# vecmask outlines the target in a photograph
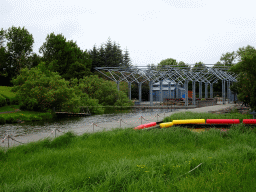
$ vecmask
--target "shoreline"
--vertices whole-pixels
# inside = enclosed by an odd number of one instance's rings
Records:
[[[116,120],[110,122],[96,123],[98,124],[94,123],[93,124],[76,126],[76,128],[70,129],[61,129],[60,132],[56,129],[56,137],[57,137],[69,131],[74,132],[77,136],[81,135],[85,133],[92,133],[100,131],[108,131],[117,128],[132,128],[145,123],[159,121],[163,120],[166,117],[178,112],[184,112],[188,111],[195,112],[202,112],[217,111],[222,110],[228,108],[232,108],[236,106],[238,104],[227,104],[225,105],[217,105],[205,107],[190,109],[185,109],[172,112],[166,113],[159,115],[157,113],[152,115],[148,115],[142,116],[142,118],[135,117],[131,117],[126,119],[122,119]],[[25,144],[27,143],[34,142],[45,139],[46,137],[53,138],[54,138],[55,131],[53,130],[51,131],[43,132],[24,135],[22,136],[15,137],[15,141],[16,140]],[[10,147],[14,147],[19,145],[22,144],[17,142],[10,139],[9,139],[9,145]],[[4,148],[8,148],[8,143],[6,139],[5,139],[4,143],[0,142],[0,147]],[[58,127],[55,128],[58,129]]]

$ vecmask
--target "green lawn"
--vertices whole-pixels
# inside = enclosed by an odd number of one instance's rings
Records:
[[[19,105],[5,105],[7,106],[0,107],[0,112],[2,112],[13,111],[14,113],[15,109],[19,109]]]
[[[36,121],[41,120],[52,119],[53,117],[54,116],[50,113],[39,112],[29,111],[21,111],[15,112],[15,109],[19,109],[19,105],[11,104],[12,105],[7,105],[0,107],[0,112],[12,111],[12,113],[8,113],[0,114],[0,126],[1,124],[10,123],[17,123],[17,119],[21,120],[22,121]],[[17,98],[15,98],[16,94],[10,91],[12,87],[0,86],[0,97],[1,95],[5,98],[10,100],[12,104],[13,103],[17,102]]]
[[[173,128],[146,130],[120,129],[77,136],[70,132],[52,140],[46,139],[42,141],[12,148],[5,152],[0,152],[0,191],[133,191],[200,191],[256,191],[256,134],[254,128],[249,128],[242,125],[233,125],[227,133],[212,129],[201,133],[196,133],[184,128],[177,127]],[[196,119],[191,114],[190,118]]]
[[[0,95],[4,95],[2,96],[9,98],[13,98],[17,95],[13,92],[11,92],[12,87],[2,86],[0,86]]]

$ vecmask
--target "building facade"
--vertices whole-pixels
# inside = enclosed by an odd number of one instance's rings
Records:
[[[179,84],[177,88],[177,85],[175,81],[167,80],[169,79],[165,79],[162,81],[162,85],[160,88],[160,81],[153,84],[152,90],[153,94],[153,101],[159,101],[164,101],[164,99],[169,98],[167,99],[176,98],[185,98],[185,89],[180,85]],[[162,92],[162,100],[161,99],[161,90]]]

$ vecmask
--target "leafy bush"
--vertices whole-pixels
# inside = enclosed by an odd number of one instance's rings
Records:
[[[75,94],[74,89],[69,87],[69,82],[64,80],[61,76],[56,73],[51,71],[51,66],[47,66],[42,61],[37,67],[30,70],[28,68],[22,69],[20,74],[17,78],[12,80],[14,86],[12,89],[13,93],[14,91],[20,99],[20,109],[27,110],[36,111],[40,111],[45,112],[53,107],[61,107],[67,110],[72,112],[76,112],[79,110],[80,102],[80,96]]]
[[[5,118],[0,116],[0,124],[5,124],[6,122]]]
[[[93,75],[91,76],[83,77],[83,79],[72,79],[71,82],[71,86],[72,86],[76,89],[77,93],[81,95],[82,100],[87,102],[84,103],[85,106],[88,106],[88,102],[88,98],[85,97],[89,96],[92,99],[90,104],[93,104],[90,106],[95,106],[98,105],[99,107],[97,110],[101,110],[100,107],[102,106],[130,106],[133,104],[132,103],[128,98],[124,92],[120,91],[119,92],[116,85],[115,85],[111,82],[98,77],[97,75]],[[96,109],[96,107],[93,107],[92,111]],[[83,100],[83,98],[86,98],[86,100]]]
[[[8,103],[6,103],[6,98],[1,95],[0,96],[0,107],[4,106]]]
[[[2,86],[0,86],[0,95],[1,95],[6,99],[6,103],[9,105],[15,105],[19,104],[19,100],[16,94],[12,92],[11,91],[12,87]]]
[[[16,120],[13,116],[9,116],[6,120],[6,123],[11,123],[9,124],[16,123],[17,123],[17,118]]]

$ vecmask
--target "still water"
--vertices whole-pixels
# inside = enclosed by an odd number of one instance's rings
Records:
[[[0,138],[2,139],[7,134],[9,134],[14,137],[26,135],[26,134],[39,133],[52,131],[56,126],[61,130],[70,129],[87,125],[92,125],[92,123],[97,123],[117,121],[121,118],[124,120],[127,118],[136,117],[140,118],[138,117],[149,115],[159,114],[164,113],[171,112],[171,110],[169,109],[140,109],[142,110],[137,110],[130,113],[108,114],[88,116],[86,117],[76,117],[64,118],[46,121],[40,121],[20,123],[0,125]],[[172,111],[174,111],[173,108]]]

